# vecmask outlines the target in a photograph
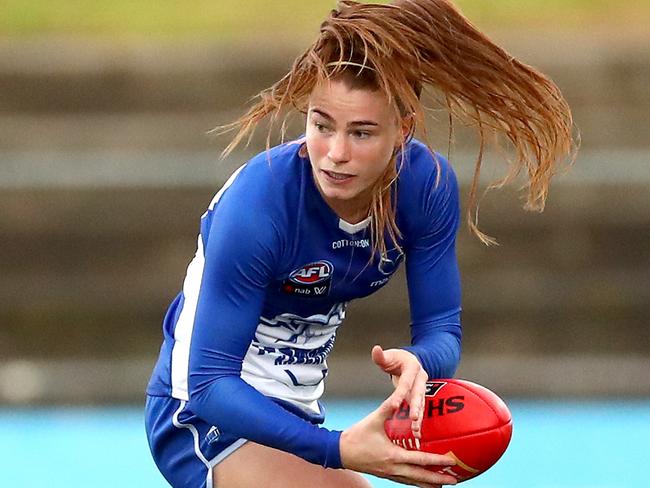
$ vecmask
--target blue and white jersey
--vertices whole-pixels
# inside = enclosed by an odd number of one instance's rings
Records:
[[[221,431],[293,453],[323,466],[340,467],[339,434],[313,425],[323,420],[319,404],[327,374],[327,359],[350,300],[366,296],[385,285],[403,261],[406,267],[411,314],[411,346],[405,347],[417,356],[430,377],[451,377],[460,358],[460,287],[455,251],[455,238],[459,217],[458,187],[450,164],[416,140],[408,144],[396,187],[397,224],[402,234],[399,242],[403,253],[394,248],[385,256],[372,258],[369,219],[353,225],[339,218],[326,203],[315,185],[309,160],[301,155],[300,140],[261,153],[236,171],[212,201],[202,219],[196,254],[189,266],[182,290],[170,307],[164,321],[164,342],[147,394],[187,400],[191,410]]]

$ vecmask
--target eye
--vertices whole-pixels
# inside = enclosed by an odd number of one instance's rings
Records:
[[[313,124],[317,131],[322,133],[327,132],[328,129],[326,125],[320,122],[316,121],[314,121]]]
[[[366,139],[370,137],[371,135],[371,133],[367,131],[361,130],[354,130],[352,134],[355,138],[360,139]]]

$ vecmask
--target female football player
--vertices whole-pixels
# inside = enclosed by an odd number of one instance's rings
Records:
[[[556,163],[572,151],[572,123],[569,108],[555,85],[546,77],[513,58],[479,32],[446,0],[397,0],[391,6],[341,1],[322,24],[317,40],[296,60],[287,75],[261,95],[260,100],[232,127],[238,130],[229,151],[267,117],[273,122],[295,109],[305,114],[305,136],[266,150],[236,171],[214,198],[202,218],[197,252],[188,268],[182,291],[170,306],[164,321],[164,343],[147,391],[146,424],[151,451],[161,472],[173,487],[369,487],[361,472],[429,488],[457,482],[453,476],[434,472],[455,463],[450,457],[403,449],[389,442],[382,425],[404,399],[409,402],[413,434],[420,436],[426,379],[452,377],[461,358],[460,287],[454,243],[460,215],[457,183],[449,162],[413,136],[424,131],[423,87],[438,92],[452,116],[476,127],[482,142],[494,133],[503,135],[515,152],[510,178],[524,169],[528,178],[528,207],[542,209]],[[394,349],[372,348],[371,359],[394,379],[395,390],[374,412],[342,433],[322,428],[323,412],[319,401],[328,371],[326,361],[350,300],[371,294],[386,283],[403,261],[406,267],[411,315],[411,345]],[[482,144],[470,197],[474,199],[483,148]],[[485,240],[476,227],[472,203],[469,216],[470,227]]]

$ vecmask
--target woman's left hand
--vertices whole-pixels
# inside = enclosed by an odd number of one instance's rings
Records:
[[[421,438],[421,427],[425,402],[426,383],[429,378],[416,356],[408,351],[401,349],[392,349],[384,350],[377,344],[372,350],[371,354],[373,362],[385,372],[391,375],[395,389],[389,399],[400,405],[403,401],[407,401],[410,406],[409,417],[413,423],[411,427],[414,437]]]

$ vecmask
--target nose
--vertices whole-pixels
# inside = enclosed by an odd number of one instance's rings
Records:
[[[338,134],[331,138],[327,156],[332,162],[337,164],[344,163],[350,160],[350,144],[348,139],[345,134]]]

